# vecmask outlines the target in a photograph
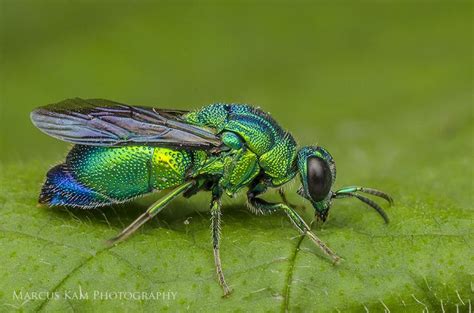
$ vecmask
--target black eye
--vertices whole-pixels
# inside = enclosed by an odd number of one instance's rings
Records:
[[[307,160],[307,174],[308,188],[309,194],[313,201],[317,202],[323,200],[328,194],[330,190],[332,183],[332,177],[331,172],[329,166],[326,161],[320,158],[316,157],[308,157]]]

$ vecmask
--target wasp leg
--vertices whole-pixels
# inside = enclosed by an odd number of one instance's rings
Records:
[[[195,183],[195,181],[191,181],[179,186],[170,192],[164,197],[160,199],[151,205],[147,210],[147,211],[140,216],[119,234],[112,238],[107,241],[110,245],[116,244],[126,239],[145,223],[152,218],[157,214],[170,202],[179,195],[192,187]]]
[[[220,244],[220,233],[221,211],[221,202],[222,190],[217,186],[213,191],[213,192],[210,210],[211,214],[211,223],[212,235],[214,258],[216,268],[216,272],[218,277],[219,283],[223,289],[224,293],[224,297],[229,295],[232,290],[228,286],[225,280],[224,273],[223,273],[219,250]]]
[[[283,203],[290,207],[300,208],[304,210],[305,208],[305,206],[303,205],[298,206],[298,205],[293,204],[287,200],[286,194],[285,193],[283,189],[284,188],[280,188],[279,187],[278,192],[281,198]]]
[[[296,211],[287,205],[283,203],[271,203],[257,197],[251,191],[248,195],[248,200],[250,205],[254,207],[256,212],[269,212],[271,213],[279,210],[283,210],[288,216],[293,223],[297,228],[303,235],[307,235],[325,254],[332,258],[334,264],[336,264],[340,261],[340,257],[335,253],[322,241],[310,230],[310,228],[302,218],[298,215]]]
[[[288,205],[289,206],[295,206],[290,203],[289,202],[287,199],[286,194],[284,192],[283,188],[279,188],[278,191],[279,194],[284,204]]]

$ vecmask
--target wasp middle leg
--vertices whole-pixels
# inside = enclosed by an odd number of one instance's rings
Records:
[[[213,246],[214,258],[216,269],[217,276],[220,284],[223,289],[224,293],[224,297],[229,295],[232,291],[226,283],[222,267],[219,250],[220,246],[220,234],[221,212],[221,205],[222,189],[219,187],[215,187],[212,192],[212,197],[210,209],[211,215],[211,220],[212,240]]]

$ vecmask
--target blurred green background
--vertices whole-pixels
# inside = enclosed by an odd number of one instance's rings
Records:
[[[86,1],[27,1],[0,0],[0,74],[0,156],[4,199],[0,197],[3,229],[18,229],[22,224],[42,234],[49,229],[39,225],[59,218],[58,226],[75,222],[69,217],[48,212],[36,213],[34,206],[47,167],[62,161],[69,145],[48,137],[33,127],[28,114],[33,108],[72,97],[111,99],[123,103],[182,109],[193,109],[214,102],[237,102],[258,105],[268,112],[302,144],[318,144],[327,148],[336,160],[338,173],[337,187],[354,184],[368,185],[392,192],[399,206],[388,210],[394,224],[384,229],[378,217],[350,201],[337,203],[326,227],[332,234],[329,239],[349,262],[357,257],[342,248],[352,237],[336,237],[348,229],[396,236],[413,232],[456,233],[462,242],[441,258],[453,260],[438,271],[427,269],[439,241],[421,242],[418,256],[406,257],[402,240],[391,247],[396,257],[387,256],[386,263],[392,259],[402,265],[411,260],[410,271],[422,273],[438,284],[459,282],[458,289],[472,299],[467,274],[472,272],[472,235],[464,230],[472,230],[473,176],[473,2],[439,1],[288,2],[282,1],[228,2]],[[312,292],[294,288],[293,297],[254,295],[254,283],[270,284],[264,279],[249,278],[247,287],[231,274],[239,292],[228,302],[212,301],[207,308],[237,308],[245,303],[267,310],[278,307],[300,311],[313,305],[330,310],[339,307],[363,309],[357,302],[370,303],[376,310],[383,310],[377,292],[417,289],[402,275],[394,274],[390,287],[374,286],[375,294],[347,296],[353,290],[363,290],[367,285],[362,278],[359,288],[348,287],[343,277],[332,284],[331,272],[323,272],[328,283],[324,290],[343,290],[330,297],[318,293],[318,302],[308,297]],[[203,238],[202,246],[210,249],[202,257],[205,270],[211,273],[206,282],[207,298],[174,303],[175,309],[198,308],[205,299],[218,299],[220,291],[212,275],[211,250]],[[114,229],[97,226],[99,234],[83,244],[97,252],[95,244],[118,230],[120,225],[114,224]],[[200,197],[191,205],[180,201],[183,207],[203,210],[207,209],[207,199]],[[23,287],[15,276],[4,276],[4,289]],[[363,257],[365,248],[375,249],[363,235],[355,255]],[[275,230],[272,236],[294,237],[297,233],[285,224],[286,234]],[[321,292],[318,272],[307,282]],[[427,294],[423,302],[436,310],[438,301]],[[326,271],[328,263],[311,255],[307,262],[322,262],[321,271]],[[228,224],[238,224],[241,215],[229,213]],[[196,227],[207,235],[207,216]],[[30,222],[20,222],[27,212],[38,214]],[[307,273],[295,270],[295,275],[303,282]],[[249,264],[232,266],[227,262],[230,273]],[[2,302],[11,302],[9,292],[5,291]],[[405,221],[413,215],[422,225]],[[396,308],[401,302],[394,296],[391,304]],[[279,218],[271,217],[272,225],[280,225]],[[265,221],[248,219],[248,226]],[[412,262],[424,259],[426,268]],[[132,220],[140,211],[135,209],[128,218]],[[243,198],[231,202],[243,207]],[[75,243],[85,239],[63,237]],[[41,286],[49,290],[50,286],[40,278]],[[451,296],[451,305],[457,301],[450,288]],[[52,230],[48,238],[58,238]],[[5,232],[4,242],[12,241]],[[274,248],[285,244],[282,238]],[[20,261],[5,254],[7,260]],[[369,270],[378,266],[367,263]],[[417,302],[410,298],[415,311]],[[232,243],[232,235],[224,235]]]
[[[371,172],[370,161],[377,158],[389,148],[386,166],[395,166],[393,159],[402,154],[414,154],[416,146],[407,151],[394,140],[431,145],[439,145],[446,139],[435,134],[421,138],[416,134],[431,118],[440,131],[460,126],[451,125],[457,114],[462,113],[467,123],[472,88],[472,5],[468,2],[387,3],[369,2],[356,3],[264,2],[253,4],[243,2],[198,4],[193,2],[178,4],[141,1],[17,1],[2,0],[1,19],[1,160],[51,159],[63,154],[65,144],[44,136],[31,125],[28,114],[33,108],[71,97],[106,98],[126,103],[190,109],[214,102],[242,102],[258,105],[268,111],[303,143],[318,143],[327,147],[336,157],[340,166],[357,167]],[[368,151],[364,145],[371,146],[376,150]]]

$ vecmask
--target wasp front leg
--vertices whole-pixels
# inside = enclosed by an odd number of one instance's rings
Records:
[[[337,264],[341,258],[334,252],[320,239],[312,232],[310,228],[307,224],[297,213],[293,208],[284,203],[270,203],[256,196],[264,192],[266,188],[259,184],[257,185],[247,193],[248,200],[249,204],[256,213],[272,213],[278,211],[284,211],[296,227],[303,235],[307,235],[313,242],[317,246],[327,255],[332,258],[333,262]]]
[[[212,192],[212,199],[210,208],[211,216],[211,220],[212,240],[213,246],[214,258],[216,269],[217,276],[220,284],[223,289],[224,293],[224,297],[229,295],[231,292],[231,290],[226,283],[222,267],[219,250],[220,246],[220,234],[221,212],[221,203],[222,189],[216,186]]]

